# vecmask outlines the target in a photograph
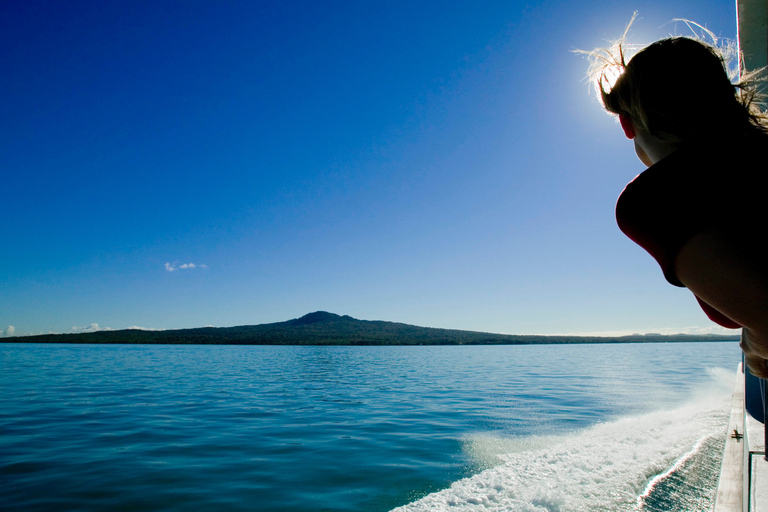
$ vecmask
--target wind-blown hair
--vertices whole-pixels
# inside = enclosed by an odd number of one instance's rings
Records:
[[[676,143],[691,141],[714,141],[755,132],[768,133],[768,116],[757,107],[759,72],[753,72],[735,81],[735,72],[729,73],[728,65],[738,53],[733,44],[719,44],[714,34],[699,26],[716,44],[710,44],[697,38],[677,36],[660,40],[640,50],[630,59],[626,59],[626,53],[634,48],[625,42],[630,23],[622,38],[609,48],[587,52],[591,60],[590,75],[594,81],[599,98],[607,111],[613,114],[629,116],[634,123],[662,141]]]

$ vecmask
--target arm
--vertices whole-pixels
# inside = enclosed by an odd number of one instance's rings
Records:
[[[727,235],[722,229],[712,228],[699,233],[689,240],[678,253],[674,263],[675,272],[680,281],[702,300],[734,321],[745,327],[741,345],[746,357],[746,362],[752,373],[760,377],[768,378],[768,274],[764,266],[758,263],[758,252],[748,244]]]

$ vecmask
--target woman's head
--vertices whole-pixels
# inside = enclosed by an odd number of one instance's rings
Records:
[[[743,94],[744,85],[732,85],[721,50],[695,39],[684,37],[672,37],[660,40],[640,50],[628,62],[624,61],[623,42],[617,43],[613,49],[604,52],[594,73],[597,77],[599,96],[606,110],[621,117],[625,131],[629,120],[636,127],[663,142],[677,144],[684,142],[714,140],[756,129],[765,131],[761,115],[751,110],[752,94]],[[618,69],[620,74],[613,85],[608,84],[607,74]]]
[[[608,111],[631,118],[632,122],[659,139],[669,142],[681,142],[698,138],[717,131],[726,124],[732,127],[734,122],[739,124],[738,113],[743,109],[737,99],[734,88],[729,79],[722,58],[710,47],[692,39],[681,37],[659,40],[640,51],[630,60],[610,91],[601,90],[602,102]]]

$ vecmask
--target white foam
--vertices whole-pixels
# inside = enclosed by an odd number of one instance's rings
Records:
[[[449,489],[431,494],[418,501],[396,509],[397,512],[416,511],[503,511],[518,512],[630,511],[642,508],[643,496],[677,467],[694,455],[705,440],[713,436],[725,436],[729,402],[729,390],[735,377],[715,372],[712,385],[697,393],[696,398],[685,406],[601,424],[570,435],[511,440],[482,435],[466,443],[466,448],[484,467],[499,464],[472,477],[455,482]]]
[[[691,450],[680,457],[665,471],[657,475],[650,480],[642,494],[636,499],[637,509],[641,509],[645,500],[649,498],[654,488],[681,468],[687,462],[702,449],[707,437],[703,437],[697,442]]]

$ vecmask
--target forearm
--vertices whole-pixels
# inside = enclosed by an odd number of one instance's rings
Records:
[[[759,264],[755,249],[725,235],[720,230],[712,229],[696,235],[681,249],[675,261],[675,271],[680,281],[702,300],[744,328],[742,345],[749,367],[756,375],[768,377],[768,368],[765,363],[768,358],[768,280],[765,265]]]

